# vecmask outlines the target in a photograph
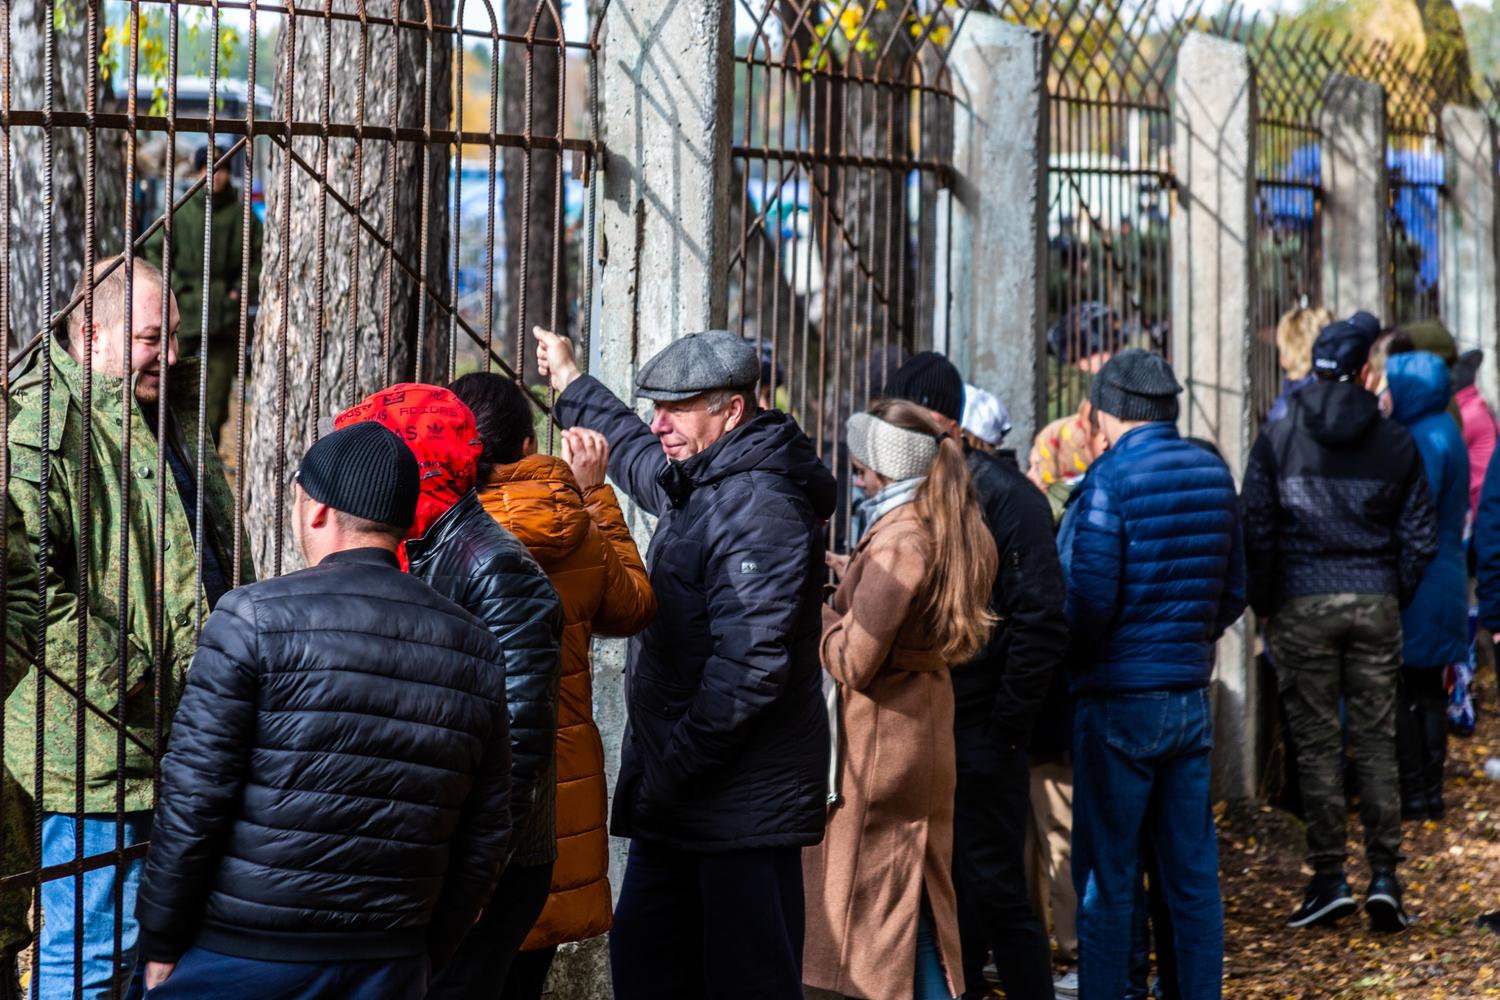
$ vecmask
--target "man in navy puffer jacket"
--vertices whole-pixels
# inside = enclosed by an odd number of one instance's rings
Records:
[[[1181,994],[1187,1000],[1220,996],[1223,930],[1216,841],[1209,788],[1212,733],[1208,692],[1214,644],[1245,607],[1244,562],[1234,482],[1222,460],[1179,436],[1175,425],[1181,388],[1165,360],[1136,348],[1116,355],[1099,372],[1091,387],[1091,402],[1110,447],[1090,468],[1071,499],[1058,539],[1066,582],[1067,611],[1074,635],[1072,689],[1078,697],[1074,746],[1074,878],[1080,902],[1080,988],[1083,999],[1123,997],[1128,990],[1134,910],[1143,842],[1155,854],[1174,937]]]

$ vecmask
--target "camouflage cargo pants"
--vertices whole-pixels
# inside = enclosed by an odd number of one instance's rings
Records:
[[[1294,598],[1284,603],[1271,622],[1269,639],[1288,719],[1297,747],[1297,764],[1307,823],[1308,861],[1317,873],[1342,872],[1346,860],[1347,816],[1342,773],[1343,744],[1342,701],[1352,756],[1359,783],[1360,811],[1364,826],[1367,859],[1372,869],[1393,869],[1400,858],[1399,778],[1395,744],[1396,697],[1402,650],[1399,605],[1394,595],[1330,594]]]

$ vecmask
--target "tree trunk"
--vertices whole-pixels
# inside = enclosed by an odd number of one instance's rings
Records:
[[[519,335],[527,381],[536,381],[535,354],[524,350],[532,326],[567,326],[565,258],[558,260],[558,280],[553,280],[554,255],[561,248],[554,245],[555,212],[560,210],[557,173],[560,151],[545,149],[531,151],[529,184],[526,177],[528,154],[524,149],[506,147],[502,159],[505,182],[506,314],[507,328],[499,342],[508,344],[510,364],[516,364],[516,339]],[[504,5],[504,31],[523,37],[534,31],[535,43],[530,50],[530,134],[534,137],[558,137],[559,80],[560,62],[556,45],[560,32],[544,0],[508,0]],[[503,48],[501,130],[514,134],[527,133],[527,48],[512,42]]]
[[[9,297],[6,308],[12,347],[26,342],[41,329],[41,316],[65,304],[84,267],[86,230],[86,130],[61,126],[52,130],[52,301],[44,303],[41,228],[46,218],[46,131],[36,125],[9,129]],[[80,0],[11,0],[10,65],[13,110],[40,111],[45,108],[45,37],[55,8],[57,20],[52,95],[52,110],[86,111],[89,85],[89,43],[85,4]],[[95,200],[96,252],[99,258],[119,251],[123,245],[125,191],[123,135],[117,131],[97,132]],[[100,110],[104,108],[105,87],[97,82]],[[102,39],[104,24],[97,25],[97,39]]]
[[[262,175],[268,195],[263,266],[247,413],[248,452],[243,464],[253,554],[262,577],[300,566],[285,514],[292,498],[291,478],[322,417],[331,416],[383,385],[414,378],[442,381],[447,377],[448,315],[436,302],[451,302],[449,273],[450,150],[446,145],[404,141],[335,139],[327,149],[326,227],[321,224],[320,139],[299,136],[288,176],[284,147],[277,144]],[[394,106],[399,128],[423,128],[424,82],[431,67],[430,128],[451,128],[453,36],[403,27],[397,40],[388,26],[369,26],[363,45],[359,23],[302,17],[279,37],[274,120],[319,121],[326,54],[331,53],[330,122],[358,124],[361,79],[365,127],[389,127]],[[432,0],[431,13],[435,24],[452,23],[453,0]],[[401,17],[421,22],[425,15],[421,0],[403,0]],[[426,219],[426,296],[414,278],[421,270],[424,215]],[[335,0],[335,10],[356,12],[356,0]],[[333,196],[357,207],[363,227]],[[317,283],[321,247],[324,264],[322,297]],[[378,2],[371,11],[387,17],[392,6]],[[287,66],[288,46],[293,46],[293,69]]]

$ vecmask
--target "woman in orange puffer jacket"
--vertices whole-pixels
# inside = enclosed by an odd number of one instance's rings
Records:
[[[590,645],[593,635],[626,636],[642,630],[655,614],[656,604],[648,576],[612,488],[604,482],[609,447],[601,435],[587,430],[563,431],[561,459],[536,452],[533,408],[523,388],[498,374],[476,373],[460,378],[449,387],[473,411],[483,448],[477,483],[480,501],[496,520],[520,539],[550,578],[563,604],[562,671],[556,756],[557,854],[548,902],[511,969],[502,996],[506,1000],[539,997],[557,945],[598,936],[611,927],[611,895],[608,879],[607,795],[601,738],[593,719]]]

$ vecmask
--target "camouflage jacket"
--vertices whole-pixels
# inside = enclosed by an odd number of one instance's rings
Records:
[[[127,811],[151,808],[156,719],[154,697],[160,689],[163,736],[177,702],[208,604],[196,582],[198,569],[189,519],[155,434],[138,404],[129,405],[130,448],[123,456],[122,380],[94,373],[87,506],[79,486],[85,434],[80,396],[83,368],[51,339],[52,375],[47,438],[43,441],[43,351],[24,360],[12,383],[8,494],[24,519],[24,544],[37,553],[42,519],[46,517],[49,552],[38,572],[46,587],[45,682],[39,687],[39,665],[29,664],[6,701],[4,762],[24,788],[35,795],[35,735],[40,725],[44,747],[40,807],[46,811],[75,811],[82,777],[81,801],[85,812],[114,812],[118,781]],[[209,444],[203,477],[204,545],[213,544],[227,577],[233,574],[232,497],[217,455]],[[190,466],[197,458],[195,419],[178,414],[171,430]],[[129,514],[122,527],[121,465],[129,461]],[[161,640],[156,641],[154,594],[159,575],[163,598]],[[34,586],[29,596],[12,587],[9,605],[40,605]],[[157,561],[158,514],[165,519],[165,548]],[[246,544],[240,583],[253,578]],[[40,491],[44,459],[50,474],[45,499]],[[82,764],[78,762],[80,693],[82,697]],[[164,480],[165,507],[158,511],[158,477]],[[126,565],[124,606],[120,607],[122,554]],[[80,633],[80,593],[88,606]],[[120,678],[122,632],[125,676]],[[7,649],[8,667],[18,651]]]

